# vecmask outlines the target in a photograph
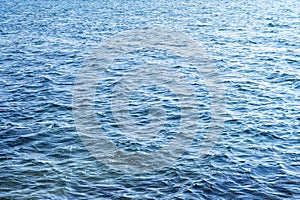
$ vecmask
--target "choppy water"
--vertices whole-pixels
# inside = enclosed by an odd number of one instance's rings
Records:
[[[151,199],[155,198],[170,199],[300,199],[300,73],[300,2],[295,0],[246,1],[89,1],[82,2],[72,1],[16,1],[0,1],[0,86],[0,199],[93,199],[97,198],[112,199]],[[192,153],[201,145],[202,134],[210,120],[210,102],[205,96],[208,92],[202,81],[198,86],[199,102],[201,102],[201,127],[194,142],[183,156],[168,168],[153,172],[135,175],[115,171],[94,158],[84,145],[76,131],[72,110],[72,91],[77,73],[91,50],[103,41],[125,30],[149,28],[157,25],[180,31],[200,42],[219,71],[225,85],[227,112],[223,131],[210,156],[200,159]],[[113,87],[107,82],[99,83],[98,106],[99,121],[107,130],[107,136],[121,148],[128,148],[132,151],[149,151],[155,149],[172,139],[173,133],[179,128],[178,115],[180,107],[172,97],[170,91],[160,88],[147,88],[141,92],[137,91],[132,100],[136,105],[130,112],[137,123],[148,124],[146,104],[141,101],[154,102],[158,100],[151,96],[151,91],[156,91],[166,97],[165,106],[169,118],[168,133],[157,135],[156,140],[150,142],[144,141],[140,144],[130,143],[119,134],[110,135],[117,127],[111,126],[111,113],[100,113],[106,108],[108,100],[99,98],[109,93]],[[139,64],[139,59],[160,61],[164,64],[179,64],[170,58],[155,52],[142,52],[127,59],[119,60],[114,66],[129,66],[133,59]],[[112,70],[107,75],[116,73]]]

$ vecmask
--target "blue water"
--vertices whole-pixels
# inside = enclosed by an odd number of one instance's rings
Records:
[[[300,2],[296,0],[226,1],[191,0],[183,1],[127,1],[123,0],[109,1],[25,1],[0,1],[0,183],[0,199],[155,199],[300,199],[300,27]],[[135,175],[114,170],[92,156],[77,134],[72,111],[72,92],[77,73],[92,49],[105,40],[125,30],[151,28],[155,26],[161,26],[181,32],[201,43],[220,73],[225,86],[226,98],[226,114],[224,128],[210,156],[204,158],[200,158],[191,153],[201,145],[201,131],[187,152],[171,166],[157,171]],[[145,147],[130,143],[126,145],[133,151],[137,149],[157,148],[171,138],[163,139],[166,135],[171,137],[178,127],[177,112],[181,109],[174,99],[165,105],[170,118],[175,118],[174,123],[168,122],[170,134],[157,135],[157,141]],[[147,124],[147,108],[137,106],[130,111],[137,123]],[[204,132],[210,117],[209,100],[199,97],[202,103],[202,128]],[[147,100],[154,101],[149,88],[145,93],[136,93],[132,100],[138,105]],[[108,114],[98,120],[105,125],[110,122],[112,116]],[[204,97],[208,90],[202,84],[199,94]],[[172,97],[170,91],[158,89],[167,96]],[[108,125],[107,136],[115,128]],[[104,88],[97,96],[105,95]],[[117,144],[119,138],[113,138]]]

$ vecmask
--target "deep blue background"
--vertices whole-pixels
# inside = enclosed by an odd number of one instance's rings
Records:
[[[153,198],[180,199],[300,199],[300,58],[300,2],[295,0],[227,1],[190,0],[184,1],[128,1],[124,0],[110,1],[6,1],[0,0],[0,199],[84,199],[107,198],[116,199],[121,197],[139,199]],[[116,172],[94,159],[84,146],[76,132],[72,114],[72,90],[77,72],[90,51],[104,40],[124,30],[152,27],[158,25],[164,26],[184,33],[202,43],[223,78],[226,88],[227,113],[224,130],[211,156],[203,159],[187,154],[170,168],[147,174],[133,175]]]

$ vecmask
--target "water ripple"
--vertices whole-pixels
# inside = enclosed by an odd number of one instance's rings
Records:
[[[0,199],[7,199],[199,199],[300,199],[300,141],[299,137],[300,123],[300,64],[300,2],[295,0],[282,1],[193,1],[100,1],[23,1],[1,1],[0,14],[0,154]],[[226,87],[227,110],[223,132],[210,156],[200,159],[195,154],[201,143],[211,117],[208,91],[203,82],[198,83],[199,77],[190,77],[191,85],[197,88],[202,125],[188,151],[169,168],[138,175],[123,174],[113,170],[94,158],[82,143],[76,131],[72,111],[72,92],[76,74],[90,51],[101,42],[122,31],[151,27],[155,25],[162,25],[186,34],[201,42],[220,72]],[[160,88],[144,88],[145,90],[136,93],[131,110],[131,115],[138,123],[147,124],[147,106],[157,100],[147,94],[153,90],[168,97],[164,102],[169,118],[169,132],[163,132],[153,140],[139,143],[131,143],[117,134],[108,134],[118,129],[111,119],[111,112],[98,113],[108,136],[121,147],[149,151],[159,147],[165,142],[172,139],[172,132],[178,128],[179,121],[178,114],[180,109],[175,100],[171,101],[172,95]],[[112,75],[116,78],[126,72],[128,66],[142,64],[144,56],[156,63],[161,63],[160,56],[164,56],[164,63],[172,65],[178,70],[183,64],[161,52],[154,52],[152,56],[141,50],[137,57],[133,56],[131,60],[121,59],[107,71],[107,82],[99,84],[97,100],[101,106],[109,106],[107,96],[116,83],[108,75]],[[149,102],[143,106],[138,103]]]

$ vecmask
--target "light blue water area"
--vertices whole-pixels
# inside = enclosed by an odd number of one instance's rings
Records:
[[[0,0],[0,199],[152,199],[300,199],[300,22],[300,2],[296,0],[226,1],[203,0],[169,1],[129,1],[125,0],[105,1],[21,1],[17,0],[7,1]],[[116,171],[94,158],[84,145],[76,131],[72,110],[72,91],[77,73],[91,50],[104,41],[122,31],[136,29],[151,28],[155,26],[166,27],[183,33],[201,43],[220,73],[225,85],[226,99],[226,114],[224,128],[210,156],[201,159],[193,153],[201,147],[201,142],[211,118],[209,92],[203,81],[192,76],[193,72],[182,72],[195,88],[200,112],[199,120],[200,126],[193,142],[185,154],[169,167],[152,172],[135,175]],[[131,151],[154,151],[173,139],[180,126],[180,116],[181,108],[174,94],[166,88],[157,86],[139,87],[131,98],[130,113],[132,120],[141,126],[149,124],[149,110],[154,102],[162,102],[167,118],[164,129],[147,140],[129,140],[114,124],[114,116],[111,110],[109,96],[112,92],[115,80],[127,73],[129,67],[135,67],[144,62],[158,62],[180,71],[184,63],[161,52],[140,52],[117,60],[105,73],[106,81],[99,82],[96,98],[97,105],[95,109],[99,122],[107,135],[118,147]]]

